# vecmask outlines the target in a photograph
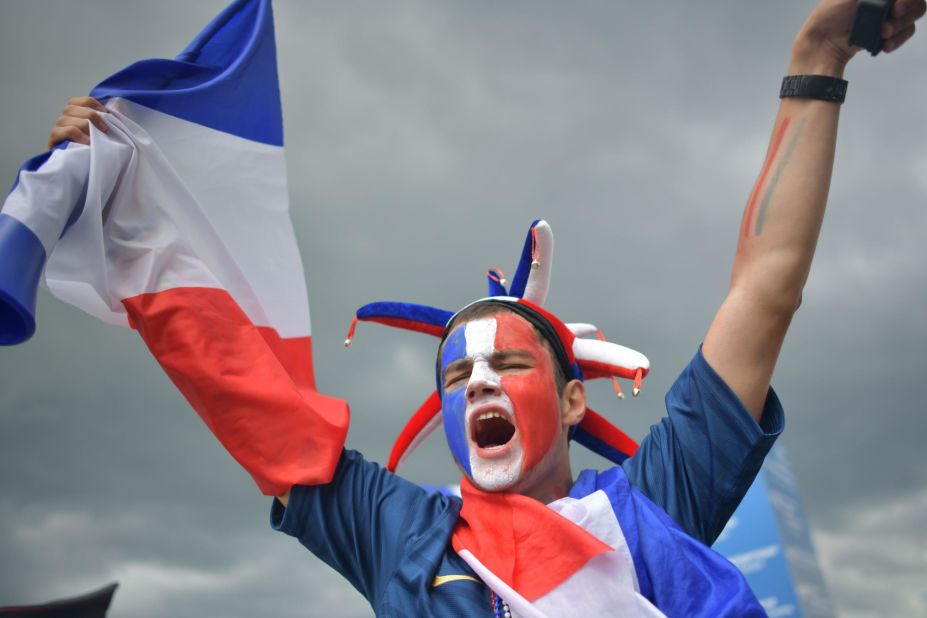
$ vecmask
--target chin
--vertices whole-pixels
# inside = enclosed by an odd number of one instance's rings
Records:
[[[476,486],[485,491],[493,492],[508,490],[518,484],[523,475],[523,467],[524,455],[520,445],[512,445],[511,451],[506,457],[490,459],[482,457],[471,451],[470,458],[471,479]]]

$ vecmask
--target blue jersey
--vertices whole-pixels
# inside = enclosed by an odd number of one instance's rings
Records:
[[[782,428],[782,409],[771,390],[761,425],[757,424],[699,352],[666,395],[668,416],[652,428],[637,454],[622,466],[602,473],[583,471],[570,494],[578,498],[600,488],[609,494],[632,552],[641,592],[668,616],[745,616],[764,615],[735,567],[697,541],[712,542],[751,483],[766,453]],[[379,616],[429,615],[466,616],[491,615],[489,590],[450,546],[450,538],[457,521],[461,500],[426,491],[347,450],[343,453],[331,484],[293,487],[286,510],[275,500],[271,516],[273,527],[293,536],[342,575],[366,598]],[[681,577],[692,582],[686,589],[678,585]]]

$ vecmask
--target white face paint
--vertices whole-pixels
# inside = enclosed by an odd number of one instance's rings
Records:
[[[493,316],[466,323],[466,353],[473,365],[467,388],[465,419],[470,466],[473,481],[484,490],[495,491],[511,487],[521,477],[524,455],[518,431],[506,445],[487,449],[479,447],[473,440],[471,428],[475,419],[485,415],[502,414],[517,428],[514,406],[502,389],[501,376],[493,369],[491,361],[495,348],[497,321]]]

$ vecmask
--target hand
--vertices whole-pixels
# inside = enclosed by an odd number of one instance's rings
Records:
[[[857,0],[821,0],[805,23],[795,41],[790,73],[811,73],[841,76],[847,63],[862,48],[850,46],[847,40],[856,9]],[[882,36],[886,40],[883,50],[888,54],[901,46],[915,33],[915,21],[927,13],[927,2],[923,0],[897,0],[893,6],[889,17],[883,25]]]
[[[108,127],[101,114],[107,113],[107,109],[96,100],[88,96],[71,98],[62,112],[48,138],[47,149],[51,149],[62,141],[67,140],[86,145],[90,145],[90,127],[91,123],[101,131],[106,132]]]
[[[881,35],[886,41],[883,49],[886,53],[890,53],[906,42],[915,33],[915,26],[914,22],[924,16],[927,11],[927,3],[923,0],[900,0],[893,6],[890,17],[882,27]]]

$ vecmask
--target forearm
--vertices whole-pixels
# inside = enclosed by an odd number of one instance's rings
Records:
[[[780,104],[765,161],[744,211],[730,288],[740,294],[746,294],[769,311],[779,313],[786,319],[797,306],[812,260],[824,215],[833,166],[840,104],[808,98],[784,98]],[[788,71],[789,75],[811,74],[841,77],[845,64],[834,53],[814,48],[800,35],[796,41]]]
[[[741,398],[756,420],[760,419],[772,375],[785,335],[807,279],[824,215],[833,168],[840,104],[808,98],[783,98],[777,114],[764,163],[745,207],[740,228],[729,293],[706,336],[703,352],[707,360]],[[817,44],[804,32],[796,38],[788,70],[789,75],[808,74],[842,77],[847,59],[830,46]]]

